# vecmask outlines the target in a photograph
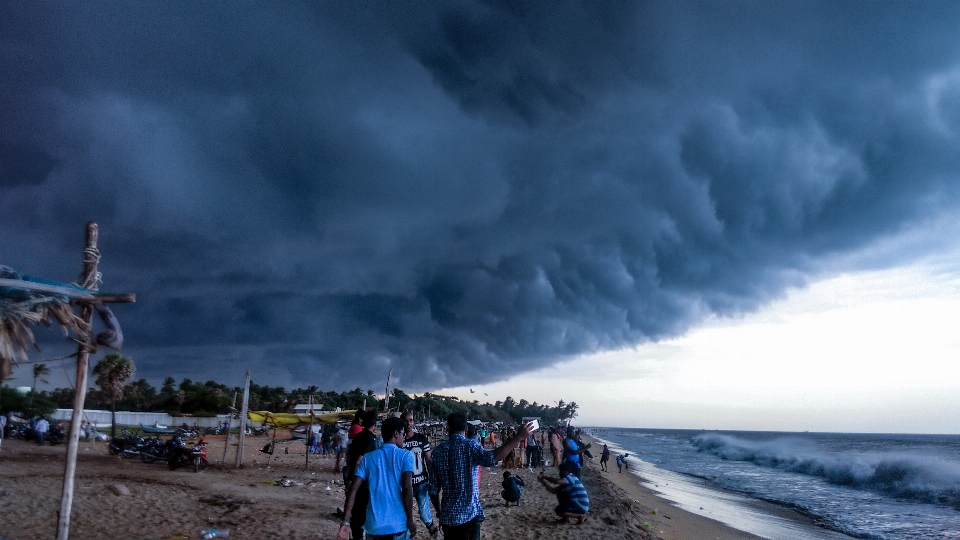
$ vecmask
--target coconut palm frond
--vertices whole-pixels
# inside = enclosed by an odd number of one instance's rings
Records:
[[[89,327],[74,311],[71,301],[80,298],[89,298],[96,292],[71,284],[59,283],[22,274],[8,267],[0,265],[0,380],[7,378],[13,366],[19,361],[26,361],[28,349],[37,347],[35,337],[30,327],[39,323],[50,324],[55,321],[61,328],[66,336],[72,333],[78,336],[84,336],[89,331]]]

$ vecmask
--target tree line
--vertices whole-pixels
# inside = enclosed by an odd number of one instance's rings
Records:
[[[159,389],[144,379],[124,383],[134,375],[132,363],[125,357],[106,355],[94,369],[97,387],[88,389],[84,408],[101,408],[139,412],[164,412],[174,416],[213,416],[230,412],[231,406],[240,409],[243,391],[241,387],[232,387],[213,381],[200,382],[184,378],[179,383],[172,377],[166,377]],[[506,398],[491,404],[428,393],[412,395],[395,388],[388,399],[390,410],[412,411],[418,420],[443,420],[450,412],[464,412],[471,420],[518,422],[524,417],[538,417],[549,426],[576,418],[579,406],[574,402],[559,401],[551,405]],[[276,412],[292,412],[297,404],[322,403],[324,411],[338,408],[345,410],[357,409],[365,406],[384,410],[385,400],[377,396],[373,390],[325,391],[316,386],[291,390],[250,382],[249,409]],[[26,415],[49,414],[56,408],[72,408],[74,395],[73,388],[57,388],[51,391],[36,391],[36,383],[49,373],[47,367],[37,363],[34,369],[34,382],[30,393],[23,395],[10,388],[0,388],[0,412],[17,411]]]

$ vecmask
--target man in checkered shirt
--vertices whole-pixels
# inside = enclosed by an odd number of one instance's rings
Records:
[[[524,424],[519,427],[517,434],[493,451],[485,450],[478,441],[467,439],[464,434],[468,422],[464,413],[451,413],[447,418],[449,440],[433,449],[429,485],[430,495],[434,506],[439,509],[439,520],[446,540],[480,540],[480,523],[485,517],[479,501],[478,468],[482,466],[491,467],[506,457],[531,432],[532,424]]]

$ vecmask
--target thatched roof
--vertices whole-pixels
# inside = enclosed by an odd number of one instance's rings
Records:
[[[11,268],[0,265],[0,380],[6,379],[9,375],[12,367],[18,360],[27,361],[27,349],[31,347],[37,348],[31,326],[38,323],[49,325],[54,322],[62,328],[65,335],[72,333],[79,336],[85,334],[88,330],[80,317],[74,311],[70,301],[78,299],[91,299],[96,292],[73,284],[60,283],[22,274]]]

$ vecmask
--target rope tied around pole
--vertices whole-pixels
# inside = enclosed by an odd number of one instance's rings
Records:
[[[102,286],[102,272],[96,271],[88,276],[82,274],[78,277],[77,284],[82,287],[91,290],[98,291],[101,284]],[[94,265],[95,267],[99,264],[101,257],[99,250],[96,246],[89,246],[84,248],[83,253],[84,265]]]

